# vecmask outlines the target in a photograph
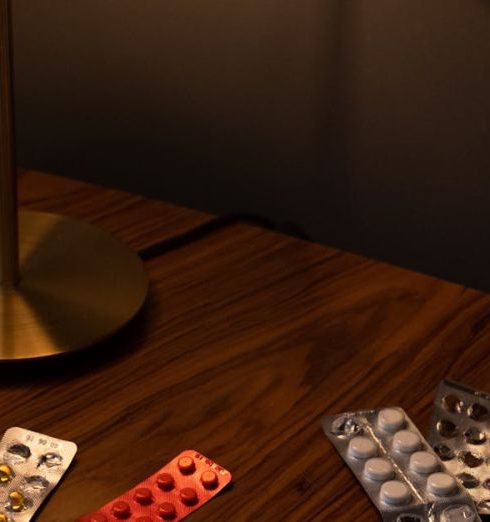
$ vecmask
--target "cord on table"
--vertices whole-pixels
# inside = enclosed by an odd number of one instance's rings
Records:
[[[219,216],[210,220],[195,228],[181,234],[146,247],[139,251],[139,256],[144,260],[148,260],[162,255],[166,253],[180,248],[203,238],[217,231],[237,223],[250,223],[271,230],[278,230],[278,227],[270,220],[257,215],[249,214],[226,214],[228,215]]]

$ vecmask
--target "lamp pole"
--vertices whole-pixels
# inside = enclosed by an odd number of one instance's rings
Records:
[[[11,0],[0,0],[0,287],[10,287],[16,285],[18,278],[19,255],[18,250],[18,219],[14,129],[13,104],[11,29]]]

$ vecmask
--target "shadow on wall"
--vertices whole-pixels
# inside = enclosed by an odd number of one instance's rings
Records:
[[[228,34],[236,53],[225,53],[225,40],[217,51],[193,49],[193,60],[180,62],[194,42],[177,44],[167,58],[154,58],[155,67],[140,72],[140,95],[153,88],[152,96],[138,100],[125,71],[102,72],[104,80],[95,86],[90,84],[90,78],[84,75],[79,85],[67,82],[73,66],[59,70],[65,62],[49,65],[55,69],[49,81],[64,83],[56,86],[58,97],[51,96],[49,108],[54,110],[54,119],[46,113],[35,120],[48,125],[40,132],[44,138],[33,140],[32,121],[27,114],[19,116],[24,123],[21,155],[31,165],[87,180],[103,183],[215,212],[254,211],[281,221],[304,223],[308,209],[318,209],[314,216],[326,236],[337,244],[347,223],[352,221],[349,198],[349,109],[350,69],[355,11],[351,3],[336,1],[327,6],[322,2],[311,3],[299,20],[297,7],[292,5],[268,27],[275,13],[272,9],[260,31],[236,37]],[[113,91],[114,96],[105,99],[106,106],[101,106],[102,88]],[[63,88],[71,91],[75,106],[71,105]],[[39,105],[30,109],[48,111],[40,99]],[[241,22],[235,13],[234,24]],[[135,57],[131,63],[138,70]],[[251,13],[249,23],[256,21]]]
[[[490,290],[488,230],[490,211],[488,200],[490,156],[490,11],[482,0],[415,0],[409,3],[386,0],[278,2],[245,1],[237,4],[198,0],[176,2],[113,0],[69,4],[63,0],[16,0],[15,18],[19,153],[22,164],[119,187],[214,212],[246,211],[297,224],[314,239]]]

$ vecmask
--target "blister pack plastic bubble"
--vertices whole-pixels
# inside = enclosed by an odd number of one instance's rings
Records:
[[[77,447],[75,443],[58,439],[22,428],[14,427],[6,431],[0,443],[0,522],[29,522],[44,500],[56,486],[70,465],[77,451]]]
[[[139,522],[156,522],[169,521],[176,522],[183,519],[198,509],[221,491],[231,480],[231,473],[195,450],[188,450],[183,452],[161,469],[135,487],[91,514],[81,517],[77,522],[116,522],[121,520]]]
[[[465,489],[447,469],[413,423],[402,409],[393,407],[381,409],[341,414],[324,418],[322,422],[323,430],[363,487],[379,511],[383,520],[387,522],[473,522],[480,521],[475,505]]]
[[[449,380],[443,380],[437,390],[429,430],[428,440],[449,470],[460,480],[474,500],[480,514],[490,514],[490,466],[489,462],[490,454],[490,396],[483,392]]]

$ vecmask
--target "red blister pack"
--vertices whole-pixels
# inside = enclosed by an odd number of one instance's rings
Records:
[[[145,522],[180,521],[199,508],[222,490],[231,480],[231,473],[195,450],[186,450],[157,472],[130,490],[93,513],[80,518],[77,522],[118,522],[122,521]]]

